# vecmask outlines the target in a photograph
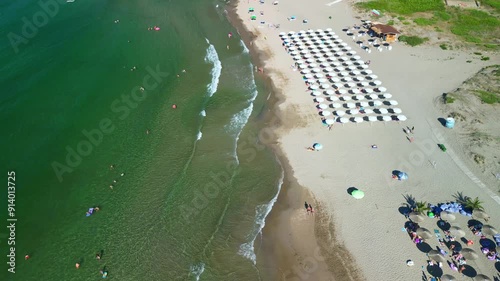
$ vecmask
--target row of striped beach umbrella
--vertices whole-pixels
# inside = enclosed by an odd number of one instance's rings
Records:
[[[381,86],[382,82],[378,78],[357,53],[330,30],[313,30],[294,32],[280,33],[281,39],[295,62],[315,101],[320,115],[326,118],[324,122],[328,124],[336,122],[345,123],[351,122],[360,123],[364,121],[406,121],[406,116],[402,115],[402,110],[392,106],[397,106],[398,102],[392,99],[392,94],[386,93],[387,89]],[[362,112],[359,111],[362,106]]]

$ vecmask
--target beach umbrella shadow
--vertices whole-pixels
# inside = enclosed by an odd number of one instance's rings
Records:
[[[448,222],[441,220],[440,220],[436,223],[439,228],[444,231],[448,231],[451,227],[451,226]]]
[[[431,275],[435,277],[441,277],[443,274],[443,270],[437,265],[428,265],[427,268],[427,272]]]
[[[463,270],[462,274],[468,277],[472,278],[476,276],[477,276],[477,272],[472,266],[468,265],[464,265],[465,269]]]
[[[480,224],[482,225],[483,224],[479,221],[475,219],[472,219],[468,221],[468,227],[471,228],[469,227],[474,226]]]
[[[482,239],[480,239],[480,245],[483,247],[490,249],[490,250],[494,250],[496,247],[496,245],[494,241],[490,239],[486,238]]]
[[[347,193],[352,196],[352,192],[358,190],[358,189],[354,187],[350,187],[347,189]]]
[[[452,241],[448,243],[447,244],[447,245],[450,250],[452,245],[456,246],[454,247],[454,251],[458,251],[458,252],[462,250],[463,248],[461,243],[457,241]]]
[[[432,248],[428,243],[424,242],[420,243],[419,244],[418,242],[417,247],[421,252],[426,253],[430,252],[432,249]]]
[[[445,127],[446,125],[446,120],[445,119],[440,117],[441,118],[436,119],[441,123],[441,125]]]
[[[406,216],[407,215],[411,212],[411,209],[407,206],[402,206],[398,208],[398,210],[400,213],[401,214]]]

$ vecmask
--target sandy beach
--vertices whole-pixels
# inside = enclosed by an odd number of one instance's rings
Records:
[[[258,256],[258,265],[272,272],[277,280],[418,280],[425,276],[449,274],[460,280],[469,280],[476,274],[484,274],[492,279],[499,278],[500,264],[489,260],[480,252],[479,237],[473,235],[466,225],[471,218],[457,214],[453,224],[465,230],[466,238],[474,241],[473,249],[480,254],[478,260],[467,260],[467,270],[462,274],[454,271],[445,263],[440,272],[427,264],[426,250],[417,248],[404,229],[407,220],[400,210],[409,198],[434,204],[455,201],[461,195],[481,199],[486,212],[491,215],[490,224],[500,230],[500,198],[498,194],[498,180],[490,174],[483,173],[473,165],[459,143],[460,124],[453,130],[445,128],[437,119],[444,117],[437,104],[442,93],[451,91],[482,68],[498,61],[498,56],[491,55],[491,62],[473,59],[470,52],[446,51],[433,46],[411,47],[395,42],[391,51],[365,53],[341,29],[360,23],[361,15],[355,14],[348,1],[280,1],[277,5],[243,0],[234,8],[245,29],[253,35],[246,38],[246,43],[259,53],[265,75],[269,76],[275,89],[276,104],[269,124],[276,139],[277,152],[286,169],[286,183],[276,205],[266,223],[263,234],[263,250]],[[303,81],[300,73],[292,69],[293,59],[284,49],[278,33],[283,32],[330,28],[365,61],[371,61],[370,68],[392,95],[408,119],[403,122],[392,122],[335,123],[331,131],[322,124],[312,96]],[[392,170],[401,170],[409,173],[409,181],[398,181],[391,178]],[[432,231],[438,228],[437,219],[427,218],[419,225]],[[359,201],[347,194],[352,186],[365,192],[365,197]],[[311,202],[316,209],[314,216],[308,215],[303,201]],[[409,142],[403,128],[414,127],[413,142]],[[324,148],[320,151],[307,151],[313,143],[321,143]],[[439,245],[437,237],[425,240],[432,249]],[[250,20],[249,8],[254,8],[257,20]],[[445,144],[448,151],[442,152],[436,144]],[[415,266],[407,266],[406,260],[414,261]],[[292,16],[297,18],[293,21],[286,20]]]

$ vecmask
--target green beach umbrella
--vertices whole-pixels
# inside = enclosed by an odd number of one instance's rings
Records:
[[[354,198],[359,199],[363,198],[364,196],[364,192],[360,190],[354,190],[351,194]]]
[[[251,20],[256,20],[257,18],[254,14],[252,17],[251,15]]]

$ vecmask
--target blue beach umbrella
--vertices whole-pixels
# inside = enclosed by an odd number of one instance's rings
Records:
[[[313,143],[313,148],[316,150],[321,150],[323,147],[323,145],[319,143],[315,143],[314,145]]]

